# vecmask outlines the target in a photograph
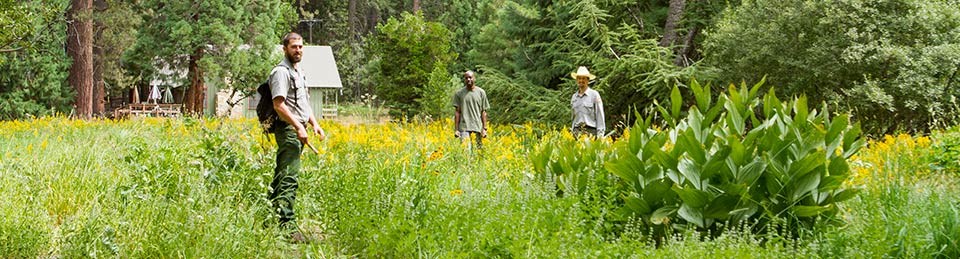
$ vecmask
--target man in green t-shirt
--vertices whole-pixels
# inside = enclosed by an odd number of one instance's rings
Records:
[[[487,137],[487,111],[490,106],[484,90],[475,85],[475,73],[471,71],[464,72],[464,87],[453,96],[452,104],[455,108],[455,116],[454,120],[455,132],[455,136],[463,141],[469,141],[470,135],[474,135],[477,143],[477,149],[482,148],[482,139]]]

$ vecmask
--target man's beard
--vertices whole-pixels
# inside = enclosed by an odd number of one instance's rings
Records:
[[[302,57],[300,57],[292,55],[286,55],[287,59],[292,63],[299,63],[301,61]]]

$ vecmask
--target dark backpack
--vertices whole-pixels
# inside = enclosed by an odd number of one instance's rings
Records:
[[[257,103],[256,110],[257,116],[260,124],[265,133],[274,133],[276,128],[282,127],[284,122],[280,119],[278,114],[273,107],[272,96],[268,79],[268,81],[258,85],[257,92],[260,96],[259,102]]]
[[[268,77],[268,80],[264,82],[257,87],[257,92],[260,96],[259,102],[257,103],[256,110],[258,120],[265,133],[275,133],[277,129],[284,127],[288,124],[283,121],[273,107],[273,100]],[[293,78],[291,73],[291,82],[294,82]],[[297,102],[296,98],[293,102]]]

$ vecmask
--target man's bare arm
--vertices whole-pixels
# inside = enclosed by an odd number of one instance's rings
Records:
[[[297,133],[298,139],[303,143],[307,143],[307,136],[305,127],[298,121],[293,119],[292,113],[289,110],[284,103],[285,98],[281,96],[273,98],[273,106],[275,110],[280,118],[282,120],[293,126]]]

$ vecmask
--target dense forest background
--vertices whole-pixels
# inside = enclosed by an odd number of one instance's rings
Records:
[[[919,132],[956,124],[960,88],[960,0],[633,0],[365,0],[200,0],[171,2],[152,0],[58,0],[28,1],[0,0],[0,113],[0,120],[63,113],[87,118],[104,114],[106,100],[159,76],[160,68],[188,71],[186,75],[173,77],[189,86],[183,101],[188,112],[201,110],[204,85],[211,81],[249,94],[278,58],[271,50],[285,31],[299,31],[309,44],[333,46],[345,88],[343,100],[388,106],[395,116],[438,118],[450,115],[449,96],[460,84],[460,74],[467,69],[478,71],[478,85],[486,90],[492,103],[491,120],[500,123],[536,121],[562,125],[569,120],[569,98],[576,84],[568,75],[582,64],[599,77],[591,85],[603,95],[611,128],[631,123],[636,111],[645,114],[652,103],[668,103],[670,89],[678,85],[683,91],[692,80],[711,85],[716,92],[731,85],[752,85],[763,82],[764,91],[772,87],[780,97],[806,95],[812,104],[826,104],[833,111],[852,113],[868,133]]]

